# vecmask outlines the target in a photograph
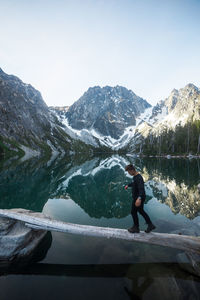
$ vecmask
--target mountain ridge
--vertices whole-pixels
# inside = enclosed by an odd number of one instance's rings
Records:
[[[73,128],[78,130],[85,129],[94,129],[99,133],[105,136],[110,136],[116,139],[120,137],[124,130],[126,126],[134,125],[136,122],[135,118],[147,108],[151,105],[145,100],[135,95],[132,91],[125,88],[126,87],[118,86],[112,87],[108,86],[102,87],[96,86],[88,89],[72,106],[71,105],[65,115],[68,121],[69,125]]]
[[[125,125],[121,131],[121,135],[116,136],[108,135],[110,134],[105,135],[94,128],[74,129],[69,123],[65,114],[60,115],[61,121],[65,120],[65,124],[78,134],[80,139],[84,138],[82,134],[92,137],[94,137],[99,140],[100,144],[109,147],[113,150],[117,151],[121,149],[125,151],[136,151],[141,153],[141,146],[139,150],[137,145],[144,142],[148,135],[153,136],[153,135],[158,136],[164,131],[175,130],[176,126],[184,126],[190,121],[194,121],[200,119],[200,89],[191,83],[180,89],[173,89],[168,97],[163,100],[160,100],[155,106],[146,107],[142,113],[138,114],[131,126]],[[102,88],[98,87],[90,88],[84,95],[90,90],[93,94],[96,90],[99,94]],[[105,89],[112,88],[107,86],[106,85]]]
[[[11,156],[16,154],[20,156],[27,152],[34,157],[44,153],[73,153],[77,151],[96,152],[112,152],[121,151],[148,155],[166,153],[200,153],[200,91],[198,87],[191,83],[180,89],[173,89],[168,97],[152,106],[145,100],[126,88],[118,85],[114,87],[106,86],[101,88],[100,86],[90,87],[71,107],[48,107],[44,101],[39,91],[15,76],[6,74],[0,68],[0,155],[9,152]]]

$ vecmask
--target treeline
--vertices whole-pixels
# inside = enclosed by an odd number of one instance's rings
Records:
[[[187,154],[200,155],[200,120],[197,120],[193,122],[189,122],[184,126],[176,126],[174,130],[170,129],[171,130],[167,129],[159,135],[156,136],[152,134],[142,141],[140,148],[137,149],[137,151],[146,155],[164,155],[168,154],[177,155],[189,155]]]

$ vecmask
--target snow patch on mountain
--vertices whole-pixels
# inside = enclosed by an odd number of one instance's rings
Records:
[[[67,134],[74,138],[79,139],[86,143],[90,144],[96,147],[103,146],[110,148],[113,150],[118,150],[125,147],[130,141],[130,140],[134,138],[135,134],[137,128],[140,127],[140,129],[146,124],[150,125],[151,126],[155,123],[160,121],[161,120],[165,117],[167,113],[167,110],[164,106],[161,110],[156,116],[152,117],[152,113],[153,107],[149,107],[141,114],[136,119],[136,124],[133,126],[129,126],[125,128],[124,132],[120,137],[119,139],[116,139],[110,136],[105,136],[95,130],[94,128],[90,129],[84,129],[80,130],[72,128],[69,124],[67,118],[63,117],[59,116],[61,115],[56,114],[58,118],[62,123],[65,127],[67,131]]]
[[[93,136],[89,130],[85,129],[79,130],[72,128],[69,124],[67,119],[62,115],[58,114],[55,110],[52,110],[60,122],[64,127],[64,129],[69,136],[74,139],[78,139],[82,141],[95,147],[99,147],[99,143],[98,142]],[[63,130],[63,127],[62,128]]]
[[[95,130],[93,128],[89,130],[85,129],[79,130],[72,128],[69,124],[67,119],[66,118],[62,119],[60,117],[60,121],[71,131],[67,132],[70,136],[70,132],[73,133],[73,137],[75,137],[81,140],[97,147],[99,146],[97,142],[98,140],[100,145],[111,148],[113,150],[117,150],[126,146],[128,142],[132,139],[135,133],[135,129],[141,124],[145,122],[151,125],[152,124],[154,120],[150,119],[150,118],[152,114],[152,107],[146,109],[144,113],[143,113],[137,118],[136,119],[136,125],[127,127],[124,132],[119,139],[115,139],[110,136],[104,136]]]

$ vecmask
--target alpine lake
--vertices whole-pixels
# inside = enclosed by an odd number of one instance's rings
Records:
[[[132,226],[132,218],[130,214],[132,198],[131,189],[125,190],[124,186],[133,180],[124,170],[125,165],[133,163],[144,178],[146,194],[145,209],[156,226],[155,232],[170,233],[176,233],[195,236],[200,236],[200,194],[197,187],[200,182],[200,160],[184,158],[143,158],[117,155],[93,157],[84,157],[80,154],[72,157],[59,157],[46,161],[35,158],[24,161],[17,161],[12,160],[0,161],[0,209],[22,208],[44,213],[55,219],[73,223],[126,229]],[[0,300],[17,299],[23,300],[42,299],[55,300],[66,299],[72,300],[141,299],[174,299],[187,300],[200,299],[200,278],[181,269],[177,261],[177,256],[181,250],[142,243],[66,234],[67,233],[49,232],[39,251],[37,262],[31,263],[24,268],[19,266],[7,272],[2,272],[0,267]],[[147,226],[140,215],[140,230],[145,230]]]

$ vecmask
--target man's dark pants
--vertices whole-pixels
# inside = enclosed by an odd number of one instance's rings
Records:
[[[145,199],[142,199],[141,201],[141,205],[139,207],[135,206],[136,199],[134,200],[133,198],[131,213],[133,220],[135,226],[139,227],[139,222],[137,213],[140,213],[143,217],[148,225],[152,223],[148,215],[144,210],[144,203]]]

